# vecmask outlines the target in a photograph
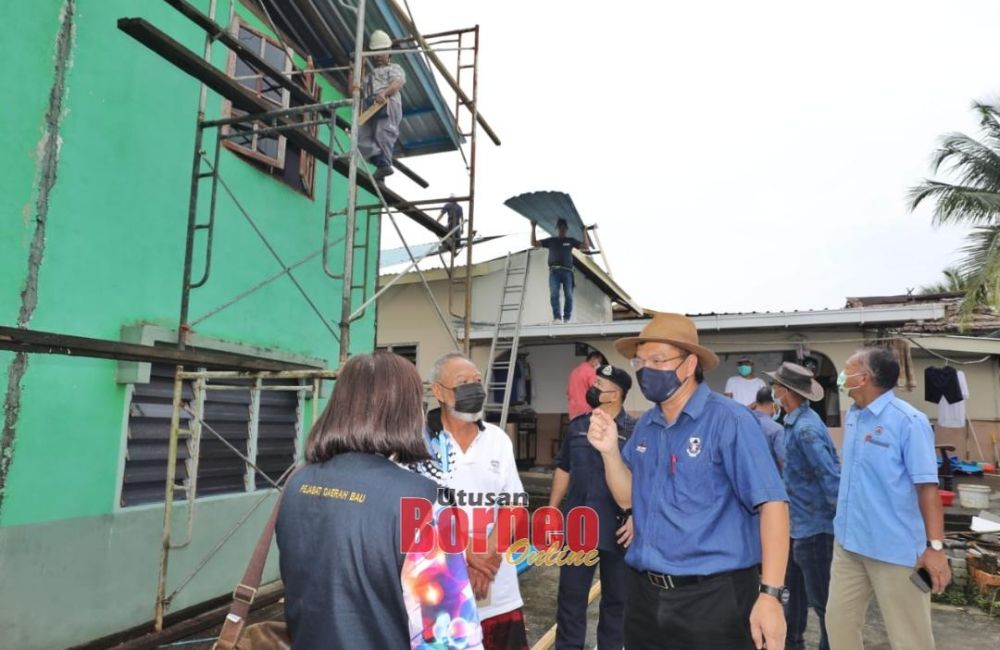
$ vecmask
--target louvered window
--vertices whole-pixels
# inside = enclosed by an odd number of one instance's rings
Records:
[[[381,346],[376,349],[380,350],[393,352],[396,354],[410,361],[415,365],[417,365],[417,345],[413,344],[391,344],[393,345]]]
[[[202,404],[198,404],[192,382],[184,382],[183,399],[194,413],[201,412],[203,421],[200,446],[196,453],[191,435],[182,436],[178,447],[175,498],[184,499],[195,475],[197,496],[238,493],[269,486],[267,481],[258,475],[210,431],[209,427],[256,464],[275,481],[297,457],[297,442],[301,433],[302,392],[261,390],[255,400],[251,380],[212,380],[211,386],[225,386],[227,390],[209,389],[200,392]],[[149,383],[135,383],[129,410],[126,457],[120,505],[127,506],[163,501],[166,475],[175,366],[152,363]],[[190,431],[195,423],[187,412],[181,411],[181,428]],[[295,385],[294,381],[268,380],[269,385]]]

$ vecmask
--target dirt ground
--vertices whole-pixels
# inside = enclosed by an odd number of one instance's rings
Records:
[[[1000,646],[1000,617],[991,617],[977,608],[963,608],[934,604],[932,608],[933,625],[937,650],[997,650]],[[529,645],[534,645],[555,622],[558,569],[549,567],[534,567],[521,575],[521,587],[528,630]],[[873,602],[865,629],[866,650],[891,650],[877,608]],[[185,640],[161,648],[183,648],[187,650],[209,650],[218,631],[218,627]],[[595,648],[598,611],[598,601],[594,601],[588,611],[588,625],[587,650]],[[265,620],[279,620],[282,616],[282,605],[278,604],[256,612],[250,619],[254,622]],[[810,619],[806,634],[807,648],[818,648],[817,619],[810,611]]]
[[[991,617],[977,608],[963,608],[934,604],[932,608],[932,622],[938,650],[998,650],[1000,646],[1000,617]],[[534,644],[555,622],[558,569],[549,567],[534,567],[521,575],[522,596],[525,602],[525,615],[528,626],[529,644]],[[864,633],[866,650],[891,650],[876,604],[872,603]],[[587,650],[595,648],[598,608],[596,599],[588,611],[588,623]],[[818,621],[810,611],[810,619],[806,634],[807,648],[818,648]]]

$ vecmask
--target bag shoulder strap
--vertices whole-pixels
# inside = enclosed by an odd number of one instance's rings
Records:
[[[269,552],[275,529],[283,492],[279,492],[278,497],[271,514],[258,540],[242,578],[233,591],[233,601],[213,650],[233,650],[238,642],[262,579],[262,574]],[[286,487],[294,475],[300,468],[296,468],[285,482]]]

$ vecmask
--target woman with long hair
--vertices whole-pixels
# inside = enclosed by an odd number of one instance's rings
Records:
[[[429,550],[417,549],[403,529],[405,506],[412,508],[414,498],[436,503],[436,484],[402,466],[429,457],[423,437],[422,382],[413,364],[392,352],[354,355],[340,370],[330,401],[306,440],[306,465],[294,473],[284,490],[276,530],[285,595],[285,616],[294,649],[481,648],[481,631],[463,554],[445,554],[436,544]],[[418,537],[434,533],[435,511]]]

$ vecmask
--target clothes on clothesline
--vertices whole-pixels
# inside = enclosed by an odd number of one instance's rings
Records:
[[[925,385],[925,400],[934,403],[939,403],[943,397],[950,405],[964,400],[955,368],[948,366],[944,367],[929,367],[924,371]]]
[[[966,426],[966,401],[969,397],[969,391],[965,373],[959,369],[956,374],[962,400],[954,403],[949,403],[946,398],[942,396],[938,405],[938,416],[937,425],[944,427],[961,428]]]
[[[897,388],[908,391],[912,391],[916,386],[916,382],[914,374],[914,365],[912,360],[911,347],[909,341],[899,338],[895,338],[885,343],[885,346],[893,352],[900,366],[900,375],[897,384]]]

